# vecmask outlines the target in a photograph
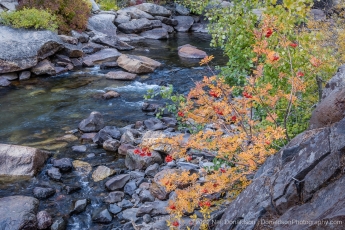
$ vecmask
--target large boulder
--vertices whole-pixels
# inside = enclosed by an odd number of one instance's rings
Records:
[[[96,14],[89,18],[88,24],[88,28],[95,31],[100,32],[109,36],[116,36],[117,27],[114,25],[114,21],[116,16],[111,14]]]
[[[146,18],[150,20],[153,20],[154,18],[153,16],[137,8],[138,7],[130,6],[132,7],[127,7],[122,9],[118,11],[118,14],[123,15],[129,15],[131,19],[137,19]]]
[[[194,22],[194,21],[193,17],[189,16],[175,16],[174,19],[176,19],[178,22],[179,23],[175,26],[173,27],[179,32],[186,32],[190,29]]]
[[[146,12],[154,16],[169,16],[171,15],[171,11],[165,8],[165,7],[150,3],[144,3],[142,4],[134,6],[141,10]]]
[[[102,114],[96,111],[93,112],[92,111],[88,118],[85,119],[81,121],[79,125],[79,129],[84,132],[96,132],[100,130],[104,127],[104,123]]]
[[[50,31],[43,30],[39,30],[15,29],[8,27],[4,26],[0,26],[0,73],[13,72],[31,68],[36,65],[40,61],[54,54],[63,47],[62,42],[58,35]]]
[[[128,72],[140,74],[141,73],[149,73],[154,71],[157,67],[161,66],[161,63],[147,57],[142,56],[128,55],[121,55],[118,59],[117,61],[119,66],[128,71]]]
[[[18,0],[0,0],[0,8],[1,10],[1,6],[8,10],[13,11],[15,11],[18,4]]]
[[[118,25],[118,29],[124,33],[129,34],[134,33],[138,33],[143,32],[143,31],[152,29],[152,22],[146,18],[140,18],[142,19],[138,19],[134,20],[124,23]]]
[[[156,40],[168,39],[168,31],[164,28],[156,28],[154,29],[142,32],[140,35],[141,36],[148,39],[158,39]]]
[[[0,198],[0,229],[5,230],[10,230],[33,229],[37,229],[37,222],[36,215],[39,204],[39,202],[36,198],[24,196],[10,196],[6,197]]]
[[[118,52],[117,49],[109,48],[105,49],[104,49],[84,58],[83,59],[83,63],[88,66],[103,62],[107,62],[116,61],[121,55],[122,54]]]
[[[0,175],[11,176],[32,176],[36,175],[43,166],[45,162],[49,156],[48,153],[35,148],[16,145],[0,144]]]

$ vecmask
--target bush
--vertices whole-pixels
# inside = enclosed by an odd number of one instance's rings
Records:
[[[99,4],[102,10],[117,10],[119,9],[118,5],[118,1],[116,0],[96,0],[97,4]]]
[[[4,12],[0,14],[1,22],[2,23],[11,26],[15,28],[27,28],[42,29],[46,29],[54,31],[56,31],[58,27],[57,23],[57,19],[55,15],[53,15],[47,11],[43,10],[34,9],[34,8],[30,9],[24,8],[22,10],[13,12]]]
[[[71,1],[67,0],[22,0],[19,5],[17,9],[21,10],[25,8],[34,8],[43,10],[47,10],[56,16],[58,25],[58,32],[64,34],[68,34],[71,30],[84,31],[86,28],[88,20],[90,13],[90,5],[86,1],[82,0],[75,0]]]

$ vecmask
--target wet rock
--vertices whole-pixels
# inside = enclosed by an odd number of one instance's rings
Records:
[[[105,62],[107,63],[103,63],[100,65],[100,69],[104,69],[113,68],[118,66],[117,62]]]
[[[118,203],[118,206],[125,209],[130,208],[132,208],[134,206],[133,203],[126,199],[122,200],[122,201]]]
[[[92,179],[96,182],[103,180],[108,177],[114,174],[115,172],[116,171],[105,166],[98,166],[95,171],[94,171],[92,175]]]
[[[122,32],[127,34],[136,33],[140,33],[146,30],[148,30],[152,29],[152,25],[151,21],[145,18],[141,18],[143,19],[138,19],[123,23],[122,23],[118,25],[118,29]]]
[[[87,176],[92,170],[92,168],[90,164],[89,163],[78,160],[76,160],[72,162],[73,166],[77,172],[81,173],[83,175]]]
[[[133,133],[131,131],[127,130],[128,131],[125,131],[121,137],[120,141],[121,143],[125,143],[133,145],[135,144],[135,139]]]
[[[48,153],[35,148],[16,145],[0,144],[0,175],[9,176],[7,175],[16,176],[33,176],[37,174],[43,166],[48,157]]]
[[[83,43],[87,43],[89,40],[89,36],[85,33],[84,32],[80,33],[74,30],[72,30],[71,33],[72,37],[76,38],[79,42]]]
[[[145,176],[145,173],[138,171],[130,171],[130,173],[129,173],[131,177],[131,179],[135,179],[142,178]]]
[[[18,79],[18,75],[15,71],[14,73],[9,73],[1,74],[0,77],[3,78],[4,78],[10,81]]]
[[[46,229],[50,226],[52,225],[52,220],[51,215],[46,211],[44,210],[37,213],[37,228],[40,229]]]
[[[119,66],[124,69],[128,71],[128,72],[140,74],[141,73],[148,73],[152,72],[162,64],[154,60],[143,56],[127,55],[121,55],[118,59],[117,61]]]
[[[56,219],[51,226],[51,228],[49,229],[54,230],[65,230],[67,225],[67,222],[61,217],[57,219]]]
[[[144,4],[136,5],[135,7],[154,16],[167,16],[167,17],[171,15],[171,11],[165,8],[165,7],[150,3],[142,3]]]
[[[88,203],[88,199],[80,199],[82,200],[77,200],[74,204],[73,211],[72,209],[71,213],[76,214],[83,212],[84,212],[89,202]]]
[[[106,182],[105,185],[107,189],[112,191],[115,190],[123,188],[124,186],[130,178],[130,175],[128,174],[121,174],[123,175],[119,175],[115,176]]]
[[[103,143],[107,140],[111,139],[115,139],[119,140],[121,138],[121,134],[117,127],[113,126],[107,126],[103,128],[94,136],[93,141],[95,143],[99,145],[103,145]]]
[[[56,75],[58,75],[68,72],[68,69],[67,68],[59,67],[54,67],[55,69]]]
[[[79,125],[79,129],[84,132],[97,132],[103,128],[104,127],[104,123],[102,114],[94,111],[93,113],[92,111],[88,118],[84,119]]]
[[[124,192],[129,195],[133,195],[134,194],[136,189],[137,189],[136,180],[135,182],[134,180],[129,182],[125,185],[124,190]]]
[[[138,208],[130,208],[132,209],[127,209],[122,212],[122,216],[124,220],[131,221],[136,221],[137,217],[136,218],[136,214],[138,210]]]
[[[164,28],[154,28],[154,29],[142,32],[140,35],[141,36],[148,39],[158,39],[156,40],[168,39],[168,31]]]
[[[55,75],[56,73],[55,69],[53,65],[49,60],[45,59],[46,60],[41,61],[35,66],[32,69],[31,67],[31,72],[32,72],[36,75]]]
[[[0,34],[2,35],[0,38],[0,43],[3,44],[1,53],[0,54],[0,74],[3,73],[19,71],[27,69],[37,65],[38,61],[46,58],[52,55],[59,50],[62,46],[62,42],[56,33],[46,30],[38,30],[16,29],[10,27],[4,26],[0,26]]]
[[[150,166],[145,170],[145,174],[151,177],[154,177],[156,173],[157,174],[159,170],[159,164],[155,163],[157,164],[154,164]]]
[[[35,187],[33,190],[33,194],[35,198],[40,199],[45,199],[52,196],[56,193],[55,189],[51,188],[39,187]]]
[[[111,71],[113,72],[109,72],[106,74],[106,78],[108,79],[115,80],[134,80],[137,76],[137,74],[134,74],[123,71],[113,71],[115,72]]]
[[[118,37],[100,36],[96,36],[91,39],[91,41],[99,44],[104,45],[109,47],[114,48],[121,51],[124,50],[131,50],[135,48],[135,47],[132,46],[123,41],[121,41]]]
[[[83,153],[86,152],[87,148],[85,145],[80,145],[76,146],[72,146],[72,151],[75,152]]]
[[[93,142],[93,140],[94,136],[98,133],[85,133],[80,137],[81,143],[89,142]]]
[[[139,207],[139,208],[136,215],[138,216],[136,217],[140,217],[146,214],[150,214],[151,216],[164,215],[168,214],[168,208],[167,210],[168,205],[168,201],[155,201],[153,202],[147,202]]]
[[[174,19],[176,19],[178,21],[178,25],[173,27],[179,32],[186,32],[190,29],[194,22],[194,21],[193,17],[189,16],[175,16]]]
[[[60,158],[62,159],[57,159],[53,160],[53,166],[60,169],[60,171],[65,172],[71,171],[73,167],[72,162],[73,161],[69,158]]]
[[[118,149],[118,153],[121,155],[127,155],[128,151],[132,149],[132,150],[135,149],[135,146],[131,145],[132,144],[121,143],[121,144]]]
[[[163,23],[167,25],[174,26],[178,25],[178,21],[175,19],[165,17],[159,16],[154,17],[156,18],[162,22]]]
[[[62,176],[58,168],[53,167],[47,170],[47,172],[48,176],[52,179],[57,181],[61,181],[61,178]]]
[[[88,28],[92,30],[100,32],[109,36],[114,36],[115,38],[117,29],[116,27],[113,23],[115,19],[115,15],[107,14],[96,14],[89,18],[88,24]]]
[[[140,201],[143,203],[148,202],[153,202],[155,199],[155,197],[153,197],[149,190],[143,189],[145,190],[142,190],[139,194]]]
[[[25,196],[10,196],[6,197],[0,198],[0,225],[1,229],[7,230],[14,229],[37,229],[37,222],[36,215],[39,204],[38,200],[34,198]]]
[[[87,43],[82,46],[82,50],[84,53],[85,54],[93,54],[105,48],[104,46],[91,42],[89,42]],[[101,58],[99,57],[92,57],[94,58],[98,59],[97,60]],[[89,63],[92,64],[93,64],[92,60],[91,59],[91,63],[89,59]]]
[[[78,43],[78,39],[74,37],[63,35],[58,35],[63,42],[68,43],[73,45],[77,45]]]
[[[171,146],[169,145],[160,143],[159,139],[165,138],[168,136],[161,131],[148,131],[143,135],[142,140],[142,145],[145,146],[150,146],[152,150],[168,154],[171,150]]]
[[[157,104],[155,104],[144,102],[142,106],[142,111],[147,112],[155,112],[158,108],[162,107],[161,105]]]
[[[116,18],[114,22],[117,26],[123,23],[126,23],[130,21],[131,19],[132,18],[128,15],[124,13],[119,13],[119,14]]]
[[[0,86],[5,87],[10,85],[12,83],[10,81],[5,78],[1,77],[0,78]]]
[[[66,191],[67,194],[71,194],[77,191],[81,190],[81,186],[79,185],[65,185],[64,187],[63,185],[63,190]]]
[[[201,23],[194,23],[191,28],[190,30],[193,32],[202,33],[208,33],[208,31],[207,24]]]
[[[145,169],[149,166],[153,164],[158,163],[159,164],[163,162],[163,160],[161,156],[158,152],[154,151],[151,152],[151,156],[145,156],[143,157],[138,154],[136,154],[135,155],[134,150],[129,150],[127,154],[125,160],[125,166],[131,170],[136,169]]]
[[[102,95],[102,98],[107,100],[110,99],[120,97],[120,94],[114,91],[108,91],[108,92]]]
[[[143,221],[146,223],[152,222],[150,221],[152,220],[150,215],[149,214],[145,214],[143,217]]]
[[[179,15],[183,15],[186,16],[190,14],[190,10],[184,6],[180,4],[176,4],[175,7],[176,11]]]
[[[175,32],[174,28],[172,26],[168,25],[167,25],[163,23],[162,26],[162,28],[166,29],[169,34]]]
[[[121,55],[122,54],[118,52],[117,49],[111,48],[105,48],[107,49],[103,49],[91,55],[87,56],[83,58],[83,64],[85,64],[87,66],[92,66],[95,64],[103,62],[108,62],[117,61],[117,60]]]
[[[92,221],[98,223],[107,224],[111,222],[113,218],[112,217],[112,216],[106,208],[102,208],[95,211],[92,216]]]
[[[124,193],[121,191],[113,191],[115,192],[110,192],[106,198],[103,200],[107,203],[112,203],[110,204],[120,202],[123,198],[124,197]]]
[[[106,140],[103,144],[103,148],[107,151],[114,152],[116,152],[121,144],[121,142],[117,140],[111,139]]]
[[[122,208],[118,206],[115,204],[110,204],[109,207],[109,212],[115,215],[122,211]]]
[[[187,58],[203,58],[207,56],[206,52],[203,51],[196,48],[195,47],[188,44],[180,47],[179,48],[178,54],[180,57]]]

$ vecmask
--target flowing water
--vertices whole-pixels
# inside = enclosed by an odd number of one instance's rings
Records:
[[[102,113],[106,124],[121,127],[152,116],[141,111],[144,96],[148,89],[157,88],[161,85],[172,84],[178,93],[185,93],[199,80],[205,75],[211,75],[206,67],[200,67],[197,60],[180,59],[177,54],[179,45],[191,44],[215,57],[212,65],[224,66],[227,61],[220,50],[209,47],[210,39],[209,35],[201,34],[178,33],[173,37],[166,41],[148,40],[132,43],[137,48],[131,51],[121,52],[149,57],[162,63],[162,66],[152,73],[141,75],[134,81],[119,81],[105,79],[105,74],[110,71],[120,70],[120,68],[102,70],[98,66],[91,68],[87,68],[53,77],[36,77],[26,81],[16,82],[9,88],[0,88],[0,143],[23,145],[35,147],[52,151],[56,158],[67,157],[88,162],[91,166],[104,165],[114,169],[119,173],[124,170],[124,160],[101,149],[89,146],[86,153],[75,153],[71,151],[71,146],[80,144],[79,141],[67,142],[56,139],[77,128],[80,121],[85,118],[93,111],[98,111]],[[68,220],[68,229],[106,229],[120,224],[115,221],[110,225],[101,227],[92,223],[91,216],[92,210],[103,205],[102,198],[107,194],[104,190],[104,181],[96,183],[88,176],[84,176],[75,171],[63,174],[62,183],[51,181],[46,174],[46,169],[52,165],[48,163],[45,168],[36,178],[0,178],[0,197],[12,195],[25,195],[32,196],[32,189],[38,185],[45,185],[56,188],[58,194],[40,203],[40,210],[46,209],[53,217],[62,216],[68,216],[73,201],[84,198],[89,198],[91,202],[86,211],[81,214],[71,216]],[[68,195],[61,191],[63,184],[71,185],[78,183],[83,188],[78,192]],[[121,97],[108,100],[104,100],[100,96],[108,90],[114,90],[120,93]],[[89,153],[94,153],[94,157],[89,157]]]

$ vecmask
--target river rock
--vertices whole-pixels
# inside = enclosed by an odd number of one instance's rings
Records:
[[[121,144],[121,142],[117,140],[111,139],[106,140],[103,144],[103,148],[107,151],[114,152],[116,152]]]
[[[87,148],[85,145],[80,145],[76,146],[72,146],[72,151],[75,152],[83,153],[86,152]]]
[[[115,190],[123,188],[124,186],[130,178],[130,175],[128,174],[121,174],[123,175],[119,175],[115,176],[109,180],[107,181],[105,185],[107,189],[112,191]]]
[[[100,69],[104,69],[113,68],[118,66],[117,62],[104,62],[106,63],[102,63],[100,66]]]
[[[169,16],[171,15],[171,11],[165,8],[165,7],[150,3],[144,3],[142,4],[134,6],[141,10],[146,12],[154,16]]]
[[[35,198],[40,199],[45,199],[52,196],[56,193],[55,189],[51,188],[41,187],[35,187],[33,190],[33,194]]]
[[[154,151],[151,152],[151,156],[145,156],[143,157],[138,154],[136,154],[135,155],[134,150],[129,150],[127,154],[125,160],[125,166],[131,170],[138,169],[145,169],[149,166],[153,164],[158,163],[159,164],[163,162],[161,155],[158,152]]]
[[[126,23],[130,21],[131,20],[131,16],[130,16],[126,13],[119,13],[119,14],[116,18],[114,22],[117,26],[123,23]]]
[[[46,151],[42,151],[35,148],[15,145],[0,144],[0,175],[10,176],[32,176],[36,175],[43,166],[49,155]]]
[[[151,177],[153,177],[158,173],[159,169],[159,164],[155,163],[157,164],[154,164],[150,166],[145,170],[145,174]]]
[[[1,77],[0,78],[0,86],[5,87],[10,85],[12,83],[10,81],[5,78]]]
[[[146,18],[150,20],[153,20],[154,18],[152,15],[145,12],[137,8],[138,7],[130,6],[132,7],[127,7],[122,9],[118,11],[119,15],[130,15],[128,16],[132,19],[137,19]],[[116,19],[115,22],[116,24]]]
[[[85,211],[86,208],[89,202],[88,199],[80,199],[82,200],[77,200],[74,204],[74,205],[73,209],[71,213],[73,213],[77,214],[82,212]]]
[[[92,221],[98,223],[107,224],[111,222],[113,218],[112,217],[112,216],[106,208],[101,208],[95,211],[94,212],[92,216]]]
[[[0,26],[0,42],[2,45],[2,50],[0,54],[0,73],[13,72],[28,69],[34,66],[36,66],[39,61],[44,59],[52,55],[58,51],[62,46],[62,42],[58,35],[53,32],[45,30],[39,30],[17,29],[12,28],[5,26]]]
[[[4,78],[10,81],[18,79],[18,75],[15,71],[14,73],[10,73],[0,74],[0,78]]]
[[[93,142],[93,140],[94,136],[98,133],[85,133],[80,137],[81,143],[88,142]]]
[[[136,221],[137,219],[136,214],[138,210],[138,208],[130,208],[132,209],[127,209],[122,212],[122,216],[124,220],[129,221]]]
[[[129,34],[134,33],[138,33],[142,32],[146,30],[152,29],[152,25],[151,21],[145,18],[140,18],[142,19],[138,19],[123,23],[122,23],[118,25],[118,29],[124,33]]]
[[[160,120],[156,118],[151,118],[146,120],[145,119],[144,124],[148,130],[156,131],[159,130],[163,130],[167,128],[167,126],[163,124],[164,123]]]
[[[69,158],[60,158],[62,159],[57,159],[53,160],[53,166],[60,169],[62,172],[66,172],[71,171],[73,167],[72,162],[73,161]]]
[[[120,97],[120,94],[118,92],[112,91],[108,91],[108,92],[102,95],[102,98],[107,100],[110,99]]]
[[[142,32],[140,35],[141,36],[148,39],[158,39],[156,40],[167,39],[168,37],[168,31],[166,29],[162,28],[156,28],[154,29]]]
[[[190,14],[190,10],[184,6],[180,4],[176,4],[175,7],[176,12],[180,15],[182,15],[186,16]]]
[[[93,43],[94,42],[89,42],[85,44],[82,47],[82,51],[86,54],[92,54],[97,52],[105,48],[105,47],[99,44]],[[93,64],[93,62],[89,62],[92,64]]]
[[[136,147],[130,144],[125,143],[121,143],[121,144],[118,149],[118,153],[121,155],[126,155],[130,149],[134,149]]]
[[[94,136],[93,141],[95,143],[99,145],[103,145],[104,142],[109,139],[115,139],[119,140],[121,138],[121,134],[118,128],[114,126],[107,126],[102,129]]]
[[[102,62],[118,61],[117,60],[121,55],[122,54],[118,52],[117,49],[111,48],[106,48],[91,55],[83,58],[83,64],[87,65],[88,66],[92,65]]]
[[[140,200],[142,203],[149,202],[153,202],[155,199],[155,197],[153,197],[150,191],[145,189],[141,191],[139,195]]]
[[[135,193],[135,191],[137,188],[136,182],[133,180],[129,182],[125,185],[124,190],[125,194],[127,194],[131,196]]]
[[[55,220],[51,226],[51,228],[49,229],[54,230],[65,230],[67,225],[67,221],[65,220],[61,217],[59,217],[59,218]]]
[[[201,59],[207,56],[206,52],[203,51],[196,48],[195,47],[188,44],[180,47],[179,46],[178,54],[180,57],[187,58],[199,58]]]
[[[35,66],[31,69],[31,73],[32,72],[36,75],[55,75],[56,73],[55,69],[53,65],[49,60],[46,59],[40,62]]]
[[[207,24],[201,23],[194,23],[191,28],[190,30],[193,32],[202,33],[208,33],[208,31]]]
[[[78,39],[74,37],[63,35],[58,35],[63,42],[68,43],[73,45],[77,45],[78,43]]]
[[[122,209],[122,208],[118,206],[115,204],[110,204],[109,207],[109,212],[110,212],[115,215],[123,210]]]
[[[167,25],[174,26],[178,25],[178,21],[176,19],[159,16],[154,17],[156,18],[162,22],[163,23]]]
[[[84,54],[81,48],[78,46],[65,43],[63,49],[58,53],[61,53],[71,58],[79,58],[83,56]]]
[[[7,197],[0,198],[0,225],[1,229],[5,230],[20,229],[37,229],[37,224],[36,213],[39,205],[39,201],[34,198],[26,196],[9,196]]]
[[[124,208],[122,209],[132,208],[134,206],[133,203],[126,199],[123,199],[122,201],[118,203],[119,207]]]
[[[92,179],[96,182],[103,180],[108,177],[114,174],[115,172],[116,171],[105,166],[98,166],[95,171],[94,171],[92,175]]]
[[[193,17],[189,16],[175,16],[174,19],[176,19],[178,21],[178,25],[173,27],[179,32],[186,32],[190,29],[194,22],[194,21]]]
[[[162,22],[159,20],[151,20],[152,27],[153,29],[156,28],[161,28],[162,26]]]
[[[133,145],[135,144],[135,139],[133,134],[130,130],[126,130],[121,137],[120,141],[121,143],[125,143]]]
[[[53,167],[47,170],[47,172],[48,176],[52,179],[57,181],[61,181],[61,178],[62,176],[58,168]]]
[[[166,29],[169,34],[174,32],[175,31],[173,27],[169,25],[167,25],[163,23],[162,26],[162,28]]]
[[[37,224],[38,222],[37,227],[39,229],[46,229],[52,225],[52,218],[50,214],[45,210],[38,212],[37,215]]]
[[[106,74],[106,78],[108,79],[117,80],[134,80],[137,76],[137,74],[134,74],[123,71],[113,71],[115,72],[111,71],[113,72],[109,72]]]
[[[135,47],[132,46],[123,41],[121,41],[118,37],[102,36],[96,36],[91,39],[92,42],[106,46],[113,48],[117,48],[116,49],[121,51],[124,50],[131,50],[135,48]]]
[[[72,162],[73,166],[76,170],[77,171],[83,175],[87,176],[92,170],[92,168],[90,164],[89,163],[78,160],[76,160]]]
[[[113,35],[115,38],[117,29],[115,25],[113,24],[116,16],[111,14],[96,14],[89,18],[88,24],[88,28],[91,30],[97,31],[112,37]]]
[[[67,185],[63,186],[63,190],[68,194],[71,194],[80,190],[81,190],[81,186],[78,184],[74,184],[76,185]]]
[[[121,55],[118,59],[117,61],[119,66],[124,69],[128,71],[128,72],[140,74],[141,73],[149,73],[154,71],[157,67],[161,66],[161,63],[147,57],[142,56],[128,55]]]
[[[138,216],[136,217],[140,217],[146,214],[150,214],[151,216],[164,215],[168,214],[168,201],[156,201],[152,202],[147,202],[139,207],[139,208],[136,215]]]
[[[84,32],[80,33],[78,31],[72,30],[71,33],[72,37],[76,38],[80,43],[87,43],[89,40],[89,36],[85,33]]]
[[[107,203],[112,203],[110,204],[119,202],[123,199],[124,195],[124,192],[120,191],[113,191],[115,192],[110,192],[106,198],[103,200]]]
[[[84,132],[97,132],[103,128],[104,127],[104,123],[102,114],[98,112],[94,111],[93,113],[92,111],[88,118],[84,119],[79,125],[79,129]]]

